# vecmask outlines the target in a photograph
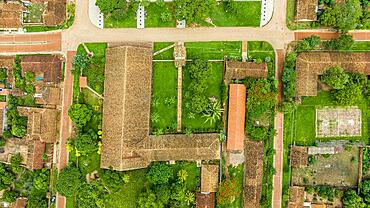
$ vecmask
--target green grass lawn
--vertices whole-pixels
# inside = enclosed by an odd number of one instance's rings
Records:
[[[216,7],[214,11],[212,11],[210,17],[215,25],[218,26],[224,27],[235,26],[252,26],[256,27],[260,26],[261,6],[261,1],[248,1],[244,2],[236,2],[239,4],[237,12],[227,12],[223,6],[227,3],[224,2],[217,6]]]
[[[138,169],[140,170],[127,171],[128,176],[129,174],[130,180],[128,183],[124,184],[122,188],[118,191],[109,195],[109,199],[107,205],[107,207],[121,208],[131,208],[136,207],[139,195],[144,188],[147,180],[146,175],[147,169]]]
[[[173,56],[174,48],[171,48],[153,57],[153,60],[173,60]],[[153,52],[155,52],[174,44],[173,42],[157,42],[155,43],[154,44],[154,48]]]
[[[234,59],[241,59],[241,52],[242,54],[241,46],[241,42],[235,42],[237,41],[233,42],[193,42],[185,43],[185,44],[187,51],[187,59],[198,59],[219,60],[223,60],[225,56]]]
[[[189,114],[190,112],[186,106],[189,105],[191,95],[189,95],[188,87],[189,87],[191,81],[189,73],[187,70],[184,70],[183,83],[183,90],[182,123],[182,130],[190,129],[196,132],[215,131],[216,125],[215,123],[211,124],[210,122],[205,123],[206,119],[200,114],[195,114],[195,118],[190,118]],[[207,80],[208,86],[207,93],[207,97],[215,97],[221,100],[221,89],[223,81],[224,62],[211,62],[211,74]]]
[[[296,126],[297,131],[296,134],[295,141],[297,145],[313,145],[316,139],[315,136],[315,106],[308,105],[310,106],[299,106],[297,107]]]
[[[145,12],[146,10],[147,15],[145,19],[145,27],[176,27],[175,13],[173,12],[172,16],[172,20],[168,22],[163,22],[161,19],[161,14],[164,9],[164,8],[159,7],[156,3],[150,3],[149,7],[145,7]],[[136,17],[136,12],[129,8],[128,12],[127,17],[122,20],[117,20],[113,18],[109,14],[108,16],[106,15],[104,19],[104,27],[107,28],[131,28],[136,28],[137,24]],[[172,2],[167,2],[166,1],[165,6],[169,11],[174,11],[174,3]]]
[[[269,57],[268,68],[268,76],[271,77],[275,77],[275,53],[273,48],[271,44],[267,42],[263,41],[249,41],[247,42],[248,54],[248,59],[252,60],[257,59],[255,60],[261,59],[261,61],[266,61],[267,57]]]
[[[153,62],[153,88],[152,92],[153,96],[152,101],[152,107],[151,114],[158,114],[158,121],[154,122],[152,118],[151,125],[152,129],[162,129],[168,132],[176,132],[177,114],[177,70],[173,62]]]

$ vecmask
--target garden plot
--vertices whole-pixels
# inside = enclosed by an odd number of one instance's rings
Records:
[[[318,155],[310,156],[309,162],[308,166],[300,168],[293,168],[292,173],[292,184],[300,186],[307,186],[326,185],[340,187],[350,187],[357,186],[358,177],[359,149],[354,147],[350,148],[345,148],[346,150],[343,149],[336,154],[330,155]]]
[[[340,137],[357,136],[361,136],[362,132],[361,133],[362,122],[361,115],[361,110],[355,106],[350,108],[330,108],[316,109],[316,137]]]

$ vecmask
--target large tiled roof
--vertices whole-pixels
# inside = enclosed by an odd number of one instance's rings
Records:
[[[46,9],[43,15],[44,23],[46,25],[51,26],[58,25],[62,25],[64,22],[66,18],[66,0],[48,0],[47,3]]]
[[[0,28],[14,29],[21,28],[22,26],[22,12],[25,11],[25,7],[23,7],[23,5],[19,3],[0,3]]]
[[[219,144],[217,134],[196,134],[191,136],[181,135],[165,135],[158,137],[150,136],[150,111],[152,76],[152,44],[144,43],[123,43],[111,45],[107,49],[106,54],[106,58],[103,117],[103,139],[101,163],[101,168],[107,168],[111,167],[116,170],[127,170],[147,167],[153,161],[186,160],[206,160],[219,159]]]
[[[21,107],[17,107],[18,111],[21,116],[27,116],[28,118],[27,129],[27,133],[26,138],[33,140],[40,140],[46,143],[51,143],[55,142],[58,136],[58,119],[59,115],[58,110],[54,109],[39,108]]]
[[[244,147],[244,142],[245,136],[244,132],[245,126],[245,122],[246,100],[246,89],[245,85],[241,84],[230,84],[229,89],[230,90],[229,95],[228,127],[227,134],[227,150],[234,151],[242,151]]]
[[[297,0],[296,3],[296,21],[316,21],[317,19],[317,13],[316,15],[318,4],[318,0]]]
[[[225,75],[224,79],[225,79],[227,83],[234,79],[242,80],[248,77],[257,78],[267,78],[268,74],[268,70],[267,63],[244,62],[242,62],[232,61],[228,61],[225,63],[226,67]]]
[[[250,141],[246,141],[245,148],[245,169],[244,178],[245,176],[244,183],[244,208],[256,208],[260,207],[260,202],[262,190],[263,167],[263,163],[264,147],[263,142]]]
[[[328,68],[335,66],[340,66],[345,70],[349,72],[356,72],[368,75],[370,74],[370,52],[305,52],[299,54],[297,58],[296,65],[296,73],[297,75],[296,80],[297,96],[317,96],[317,86],[318,76],[323,74]]]
[[[21,62],[22,72],[27,72],[27,71],[35,73],[36,76],[43,76],[44,80],[44,82],[55,83],[60,83],[62,78],[62,60],[60,56],[52,55],[39,55],[35,56],[22,56],[21,58]]]
[[[215,193],[210,193],[204,194],[206,193],[197,192],[196,197],[196,207],[199,208],[214,208],[215,206]]]

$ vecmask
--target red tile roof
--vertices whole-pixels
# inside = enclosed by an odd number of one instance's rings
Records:
[[[36,140],[34,141],[33,150],[32,167],[30,167],[34,170],[39,170],[43,168],[43,162],[42,158],[45,151],[45,143],[44,143],[39,140]]]
[[[87,77],[80,76],[79,78],[79,82],[80,88],[86,88],[87,86]]]
[[[246,96],[246,87],[242,84],[230,84],[229,101],[228,123],[227,146],[227,150],[238,151],[242,151],[244,147],[244,130],[245,126]]]

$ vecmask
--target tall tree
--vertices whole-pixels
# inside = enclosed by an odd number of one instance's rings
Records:
[[[78,168],[69,166],[61,171],[58,178],[56,186],[57,191],[62,195],[68,197],[72,197],[77,191],[80,187],[82,183],[81,174]]]
[[[88,106],[84,104],[73,104],[70,108],[68,112],[68,114],[71,119],[75,125],[79,128],[81,128],[85,126],[88,121],[90,121],[90,120],[92,116],[92,110],[88,108]]]

